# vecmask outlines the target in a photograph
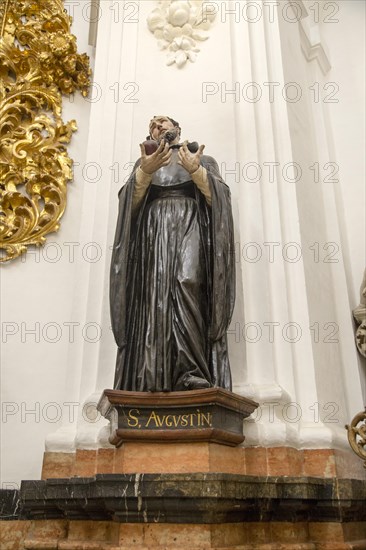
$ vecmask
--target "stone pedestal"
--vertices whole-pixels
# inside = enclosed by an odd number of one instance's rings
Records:
[[[207,441],[232,446],[236,446],[244,441],[243,428],[243,420],[252,414],[259,404],[254,401],[220,388],[207,389],[179,392],[156,393],[109,390],[104,391],[97,408],[111,422],[111,431],[110,442],[117,447],[126,441],[161,442],[188,442]]]
[[[98,405],[99,409],[111,422],[111,441],[115,446],[93,450],[79,449],[74,453],[45,453],[41,481],[23,481],[20,491],[7,493],[2,513],[13,520],[1,522],[2,550],[276,550],[360,550],[366,548],[366,484],[361,475],[341,469],[341,463],[332,450],[298,450],[291,448],[244,447],[237,444],[244,440],[242,421],[258,406],[255,402],[220,389],[209,389],[182,393],[152,394],[105,390]]]

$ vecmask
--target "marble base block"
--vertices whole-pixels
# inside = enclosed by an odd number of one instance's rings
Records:
[[[94,450],[78,449],[73,453],[44,452],[41,479],[66,478],[75,476],[90,477],[96,474],[119,473],[173,473],[216,472],[260,476],[312,476],[324,478],[355,479],[365,480],[365,470],[362,463],[352,451],[340,451],[332,449],[312,449],[300,450],[289,447],[231,447],[208,442],[185,443],[137,442],[130,441],[117,448],[102,448]]]
[[[318,478],[262,477],[221,474],[148,474],[114,475],[109,474],[85,478],[75,478],[41,481],[24,481],[16,498],[7,493],[0,529],[1,550],[224,550],[360,550],[366,548],[366,529],[365,482],[353,480],[322,479]]]

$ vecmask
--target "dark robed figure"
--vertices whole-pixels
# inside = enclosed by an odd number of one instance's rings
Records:
[[[185,143],[181,146],[179,124],[170,117],[153,117],[150,126],[150,141],[141,146],[141,157],[136,163],[130,178],[119,194],[119,212],[112,256],[110,290],[112,326],[118,348],[114,388],[133,391],[181,391],[219,386],[231,390],[231,378],[226,334],[233,311],[235,279],[233,232],[230,192],[220,175],[216,161],[211,157],[203,155],[204,146],[194,148]]]

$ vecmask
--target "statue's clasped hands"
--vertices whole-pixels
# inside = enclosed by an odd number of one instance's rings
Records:
[[[141,162],[140,167],[142,171],[146,174],[152,175],[155,172],[162,167],[168,165],[170,161],[172,153],[172,150],[169,149],[169,144],[163,140],[162,140],[157,150],[151,155],[147,155],[143,144],[140,144],[141,156]]]
[[[162,140],[156,151],[152,155],[147,155],[145,149],[144,144],[140,144],[141,156],[141,160],[140,169],[146,174],[151,175],[162,167],[169,164],[172,156],[172,151],[166,141]],[[178,163],[182,166],[191,174],[197,171],[201,164],[200,163],[205,145],[200,146],[196,153],[190,152],[187,146],[188,141],[185,141],[178,151],[179,159]]]
[[[191,153],[187,146],[188,141],[185,141],[180,148],[178,153],[179,155],[179,159],[178,164],[182,165],[187,171],[191,174],[197,171],[200,166],[200,162],[203,152],[205,145],[201,145],[196,153]]]

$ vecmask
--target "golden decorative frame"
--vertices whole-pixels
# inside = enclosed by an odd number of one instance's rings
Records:
[[[67,153],[66,147],[77,127],[75,120],[64,123],[61,118],[62,106],[62,94],[71,94],[79,89],[84,97],[88,92],[91,72],[87,54],[77,54],[76,37],[70,34],[71,18],[64,8],[63,0],[3,0],[0,4],[0,240],[1,262],[11,260],[26,252],[28,245],[43,245],[48,234],[58,230],[60,219],[66,207],[67,184],[72,178],[72,162]]]

